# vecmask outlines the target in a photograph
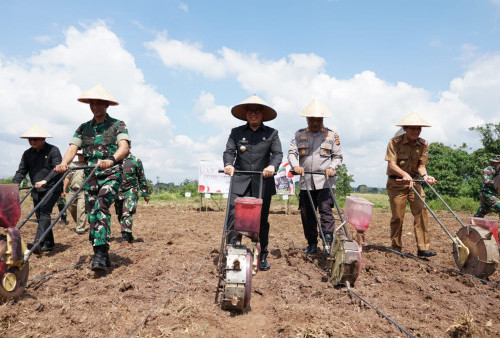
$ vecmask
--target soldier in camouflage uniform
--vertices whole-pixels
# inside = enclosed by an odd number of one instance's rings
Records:
[[[68,169],[68,165],[73,159],[79,148],[82,148],[86,163],[90,166],[98,166],[96,172],[87,182],[84,187],[85,191],[86,209],[90,227],[89,240],[93,247],[94,254],[90,268],[95,271],[104,270],[110,266],[109,256],[110,222],[110,213],[109,208],[118,193],[122,176],[122,160],[129,152],[129,141],[128,131],[124,122],[110,117],[107,113],[107,108],[111,105],[118,105],[118,103],[102,85],[97,85],[82,95],[77,101],[88,103],[93,114],[94,118],[78,127],[63,158],[62,163],[55,167],[57,172],[64,172]],[[85,176],[90,175],[90,170],[86,170]]]
[[[57,202],[57,206],[60,213],[63,209],[66,203],[66,199],[61,195],[58,200]],[[61,217],[60,223],[63,225],[68,225],[67,218],[67,214],[66,210],[65,210]],[[64,192],[63,193],[64,195]]]
[[[130,153],[123,161],[123,174],[122,181],[119,192],[115,200],[115,209],[121,228],[122,238],[118,241],[132,243],[134,239],[132,233],[133,215],[136,211],[140,192],[140,196],[148,203],[150,194],[148,190],[147,182],[142,162],[139,158],[138,158]]]
[[[500,155],[496,155],[490,159],[491,165],[487,167],[483,170],[483,182],[482,186],[480,190],[480,205],[474,217],[478,217],[483,218],[491,209],[495,212],[500,213],[499,185],[500,177]]]

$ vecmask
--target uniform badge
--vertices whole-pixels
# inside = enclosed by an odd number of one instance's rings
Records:
[[[404,159],[403,161],[400,161],[400,165],[404,165],[405,163]]]
[[[301,151],[301,154],[305,154],[306,152],[303,148]]]
[[[420,152],[419,149],[416,149],[416,153],[418,154]]]
[[[241,152],[245,152],[246,151],[246,147],[242,145],[241,147],[240,145],[240,150]]]
[[[263,137],[262,140],[265,141],[266,139],[266,137]]]
[[[335,144],[338,146],[340,146],[340,142],[339,137],[338,135],[335,135],[334,139],[335,137]]]

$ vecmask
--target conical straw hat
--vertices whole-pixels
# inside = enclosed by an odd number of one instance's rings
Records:
[[[301,116],[310,117],[320,117],[322,118],[327,117],[331,117],[331,113],[326,106],[325,106],[317,100],[313,99],[300,113]]]
[[[33,138],[52,138],[52,135],[51,135],[43,129],[37,125],[33,125],[33,126],[20,136],[20,138],[26,138],[24,139]]]
[[[111,94],[100,84],[99,84],[82,94],[80,98],[78,98],[78,101],[85,103],[90,103],[90,100],[101,100],[109,102],[109,105],[117,105],[119,104]]]
[[[248,110],[246,109],[248,105],[257,105],[261,106],[262,110],[262,121],[266,121],[273,120],[277,115],[276,111],[272,108],[263,100],[259,96],[254,95],[249,98],[239,103],[238,105],[234,106],[231,110],[232,115],[241,120],[247,121],[246,115]]]
[[[432,127],[431,126],[428,121],[427,121],[420,116],[417,112],[412,112],[404,118],[398,123],[395,125],[400,127],[409,126]]]

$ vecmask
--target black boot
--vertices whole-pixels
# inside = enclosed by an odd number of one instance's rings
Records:
[[[106,261],[106,257],[108,253],[107,246],[108,245],[98,245],[100,246],[95,246],[93,247],[94,251],[94,255],[92,259],[91,267],[91,270],[96,271],[105,271],[107,266]]]
[[[67,218],[64,214],[63,216],[62,214],[60,222],[62,226],[63,225],[67,225],[69,224],[67,220]]]
[[[134,240],[134,238],[131,232],[122,231],[122,238],[120,238],[118,242],[120,243],[125,242],[132,243]]]
[[[332,233],[324,233],[325,243],[323,243],[323,247],[325,252],[329,252],[332,245],[333,236]]]
[[[304,251],[307,254],[313,254],[317,252],[317,242],[311,242],[313,243],[309,243],[307,247]]]
[[[259,266],[259,270],[264,271],[266,271],[270,269],[270,265],[267,261],[268,252],[267,248],[265,248],[261,250],[260,257]]]

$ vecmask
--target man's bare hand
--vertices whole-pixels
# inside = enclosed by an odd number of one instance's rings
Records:
[[[68,166],[66,164],[62,164],[62,163],[58,165],[56,165],[56,167],[54,169],[55,172],[60,173],[64,173],[68,170]]]
[[[274,166],[271,165],[265,168],[264,167],[263,173],[263,177],[266,178],[274,176],[275,170]]]
[[[234,175],[235,168],[231,165],[227,165],[224,169],[224,173],[227,175],[232,176]]]
[[[325,170],[326,177],[329,178],[335,176],[335,170],[331,168],[329,168]]]
[[[100,160],[98,163],[99,167],[102,169],[107,169],[112,167],[113,166],[113,162],[114,161],[105,159],[106,160]]]
[[[37,189],[41,189],[47,182],[46,180],[43,180],[35,183],[35,188]]]
[[[434,177],[427,175],[425,176],[425,180],[428,184],[432,185],[437,183],[437,181]]]
[[[294,167],[293,170],[297,175],[305,176],[304,175],[304,168],[302,167],[296,166],[298,167]]]

